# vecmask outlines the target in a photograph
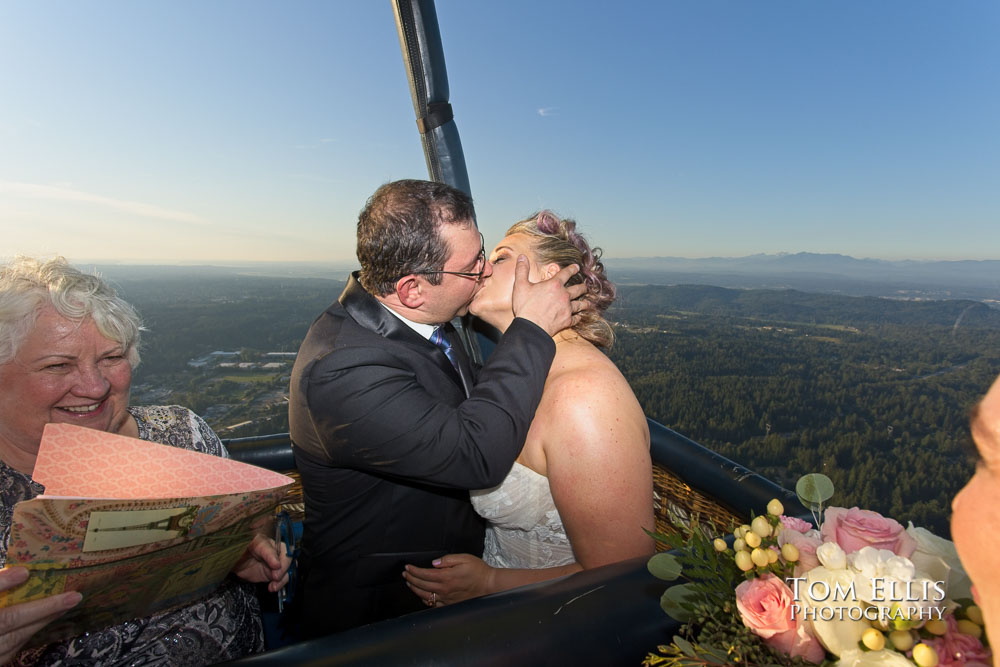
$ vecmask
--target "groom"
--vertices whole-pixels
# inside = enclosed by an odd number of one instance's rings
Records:
[[[469,196],[442,183],[407,180],[382,185],[369,200],[358,218],[357,254],[362,269],[352,275],[343,293],[312,325],[298,352],[290,384],[289,422],[297,466],[301,474],[306,508],[297,600],[299,632],[303,638],[315,637],[422,609],[422,602],[406,588],[401,572],[406,563],[424,566],[445,553],[482,554],[484,526],[469,503],[467,489],[494,487],[503,480],[522,447],[554,355],[553,334],[572,325],[584,286],[563,287],[577,267],[568,267],[546,282],[529,284],[527,262],[519,259],[513,293],[515,320],[477,376],[448,321],[464,313],[491,270]]]

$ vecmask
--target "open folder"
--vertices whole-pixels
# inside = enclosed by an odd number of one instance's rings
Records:
[[[31,571],[26,584],[0,594],[0,608],[74,589],[83,593],[83,602],[34,636],[30,645],[41,645],[181,605],[211,592],[236,564],[257,532],[269,532],[274,509],[293,482],[291,478],[262,468],[206,454],[66,424],[50,424],[45,427],[32,477],[46,488],[44,495],[15,504],[6,566],[24,566]]]

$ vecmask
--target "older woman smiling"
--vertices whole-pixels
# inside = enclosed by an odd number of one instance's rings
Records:
[[[139,360],[140,321],[133,308],[98,277],[82,273],[59,258],[45,263],[22,257],[0,270],[0,524],[0,566],[6,561],[13,505],[45,491],[31,477],[45,423],[68,423],[220,456],[228,456],[220,441],[202,419],[183,407],[129,407],[131,372]],[[230,577],[217,591],[189,605],[39,648],[22,650],[22,646],[43,626],[80,602],[80,593],[67,592],[0,610],[0,664],[61,664],[68,661],[91,664],[210,664],[258,651],[263,647],[260,616],[253,590]],[[273,541],[258,535],[233,573],[250,582],[268,582],[273,592],[285,584],[288,561],[279,562]],[[28,579],[25,568],[5,568],[0,571],[0,591],[16,587]]]

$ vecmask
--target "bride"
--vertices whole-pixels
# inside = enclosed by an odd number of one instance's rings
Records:
[[[468,554],[449,554],[435,561],[432,568],[405,567],[406,584],[429,606],[447,604],[639,556],[653,554],[653,542],[642,529],[654,529],[649,432],[643,412],[623,375],[601,350],[610,347],[615,336],[602,314],[615,298],[615,288],[605,275],[598,248],[590,248],[573,223],[545,211],[513,225],[489,257],[494,270],[470,305],[470,312],[502,331],[512,323],[511,292],[518,255],[528,256],[531,281],[543,281],[571,263],[582,267],[570,282],[586,281],[593,308],[584,311],[581,323],[554,336],[557,351],[523,449],[503,483],[495,488],[471,492],[471,500],[478,513],[488,521],[483,560]]]

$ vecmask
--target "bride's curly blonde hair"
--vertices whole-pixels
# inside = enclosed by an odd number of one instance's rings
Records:
[[[614,331],[602,315],[615,299],[616,291],[614,284],[607,278],[604,266],[601,261],[602,250],[597,247],[591,247],[583,236],[576,231],[576,222],[569,219],[562,219],[550,211],[544,210],[512,225],[507,231],[506,236],[521,233],[535,238],[533,249],[536,261],[542,264],[557,263],[561,268],[576,263],[581,270],[569,280],[568,284],[586,283],[588,291],[584,298],[592,302],[593,308],[581,312],[581,320],[573,329],[586,340],[599,347],[609,349],[614,341]]]

